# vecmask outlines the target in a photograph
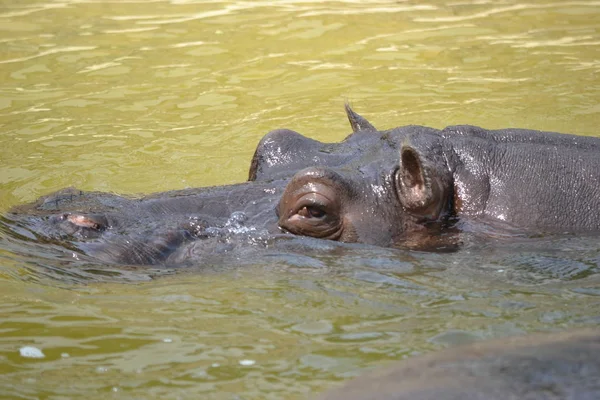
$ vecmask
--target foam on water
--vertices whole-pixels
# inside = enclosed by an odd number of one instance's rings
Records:
[[[251,236],[255,238],[265,238],[269,234],[267,230],[263,229],[258,229],[254,226],[245,226],[249,218],[243,211],[234,211],[229,217],[225,223],[221,226],[209,226],[201,229],[197,232],[197,236],[202,239],[205,238],[220,238],[226,241],[237,235],[242,235]]]
[[[27,358],[44,358],[45,356],[42,351],[38,348],[31,346],[24,346],[19,349],[19,351],[21,356]]]

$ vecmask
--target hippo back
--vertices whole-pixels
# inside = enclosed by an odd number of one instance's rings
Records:
[[[600,399],[600,330],[596,329],[553,334],[535,335],[477,343],[407,360],[396,366],[380,370],[352,381],[341,388],[324,394],[318,400],[435,400],[569,399],[588,400]]]

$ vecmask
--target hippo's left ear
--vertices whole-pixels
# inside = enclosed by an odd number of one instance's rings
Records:
[[[428,160],[417,150],[409,145],[403,145],[400,156],[400,165],[394,177],[398,196],[401,203],[407,212],[418,217],[423,220],[436,220],[440,215],[448,203],[448,197],[451,187],[451,176],[444,164],[439,165],[441,160]]]
[[[354,132],[363,131],[377,131],[377,129],[368,121],[365,118],[354,112],[348,103],[345,103],[345,108],[348,119]]]

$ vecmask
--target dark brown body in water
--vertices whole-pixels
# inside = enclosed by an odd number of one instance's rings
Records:
[[[27,240],[62,246],[109,263],[128,264],[174,264],[211,250],[227,235],[257,231],[263,239],[280,233],[381,246],[425,250],[455,248],[457,232],[508,230],[522,234],[599,232],[600,225],[600,138],[518,129],[487,130],[472,126],[451,126],[442,130],[412,125],[380,131],[347,106],[347,114],[354,132],[339,143],[323,143],[289,130],[274,130],[261,139],[251,163],[248,183],[159,193],[135,199],[104,193],[64,190],[42,198],[33,204],[17,207],[0,220],[0,228]]]
[[[547,334],[537,334],[475,343],[405,360],[397,365],[381,369],[355,379],[342,386],[320,396],[318,400],[523,400],[548,399],[599,400],[600,396],[600,329]]]

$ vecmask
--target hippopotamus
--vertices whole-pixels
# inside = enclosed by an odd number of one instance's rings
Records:
[[[561,399],[600,399],[600,330],[596,328],[545,334],[534,334],[510,338],[479,342],[404,360],[393,366],[377,370],[352,380],[343,386],[319,396],[318,400],[448,400]]]
[[[259,142],[251,162],[248,182],[231,185],[171,191],[137,198],[67,189],[45,196],[31,204],[15,207],[0,220],[7,229],[25,240],[57,244],[76,254],[85,254],[108,263],[127,264],[168,264],[181,261],[212,245],[213,238],[253,233],[263,240],[289,234],[343,242],[421,250],[456,249],[456,231],[480,231],[486,234],[529,234],[597,232],[600,228],[600,138],[521,129],[488,130],[470,125],[450,126],[440,130],[423,126],[409,125],[381,131],[346,105],[352,133],[338,143],[323,143],[287,129],[272,130]]]

